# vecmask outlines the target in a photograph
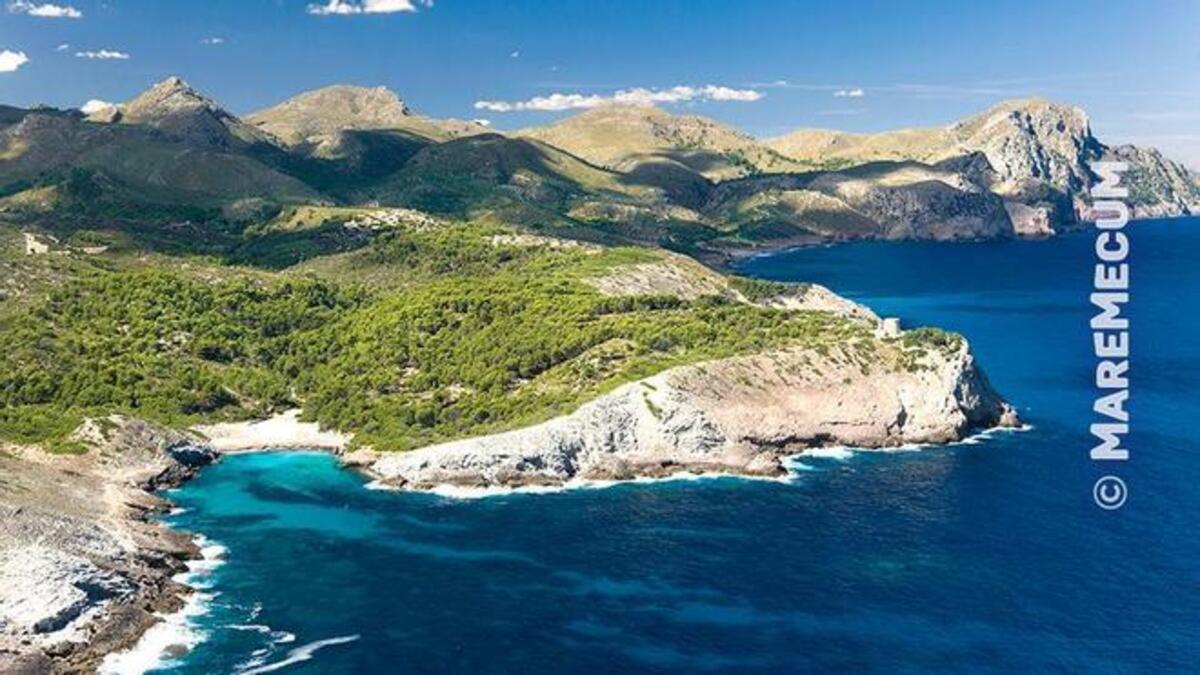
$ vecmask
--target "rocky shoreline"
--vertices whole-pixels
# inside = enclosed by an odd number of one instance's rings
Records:
[[[738,268],[749,260],[813,248],[822,248],[857,243],[899,241],[885,236],[829,236],[808,234],[770,241],[754,246],[731,245],[701,248],[693,253],[695,258],[716,269],[729,273],[738,273]],[[1010,240],[1021,241],[1036,241],[1086,231],[1094,225],[1094,221],[1083,217],[1072,221],[1052,223],[1044,213],[1033,209],[1022,210],[1018,204],[1007,204],[1021,215],[1014,214],[1014,222],[1022,218],[1026,223],[1015,226],[1013,234],[990,236],[967,236],[948,239],[926,238],[908,238],[913,241],[951,241],[955,243],[981,243]],[[1134,205],[1129,222],[1191,217],[1193,213],[1168,204]]]
[[[783,459],[809,449],[836,446],[875,448],[959,441],[978,429],[1020,426],[1015,411],[994,391],[964,341],[931,348],[904,345],[904,339],[876,340],[868,357],[866,348],[791,349],[676,368],[623,386],[580,407],[574,412],[531,427],[451,442],[403,453],[353,452],[342,460],[363,470],[383,486],[426,491],[445,486],[471,488],[558,486],[577,481],[628,480],[685,473],[717,473],[750,476],[783,476],[786,472]]]
[[[191,590],[173,579],[201,554],[191,538],[149,518],[166,511],[170,503],[152,492],[181,484],[224,453],[276,449],[324,449],[383,486],[410,490],[527,488],[666,477],[683,473],[773,477],[786,475],[785,458],[807,450],[836,446],[879,448],[958,441],[981,429],[1020,425],[1014,410],[994,391],[963,339],[941,332],[884,334],[877,331],[849,342],[757,354],[674,368],[620,387],[563,416],[529,427],[394,454],[364,449],[346,452],[351,437],[300,421],[296,410],[262,421],[202,426],[186,433],[119,416],[88,422],[75,434],[91,448],[83,455],[52,455],[34,447],[6,446],[0,454],[0,582],[0,672],[32,673],[94,671],[105,655],[131,648],[163,615],[180,610]]]
[[[130,648],[161,616],[179,610],[192,590],[172,579],[201,555],[191,537],[153,520],[151,516],[166,513],[170,502],[152,493],[181,484],[217,457],[214,452],[194,446],[194,436],[129,418],[115,416],[83,426],[77,436],[88,441],[92,451],[79,455],[53,455],[37,447],[8,445],[0,448],[0,673],[58,673],[95,671],[107,654]]]

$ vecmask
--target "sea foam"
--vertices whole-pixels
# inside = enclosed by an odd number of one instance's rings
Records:
[[[977,444],[989,439],[995,434],[1021,432],[1031,430],[1032,426],[1027,424],[1016,428],[996,427],[982,431],[958,441],[944,444],[930,443],[909,443],[893,447],[877,448],[834,446],[811,448],[784,458],[783,464],[788,473],[783,476],[756,476],[722,472],[681,472],[659,477],[640,477],[618,480],[573,479],[558,485],[498,486],[476,487],[442,484],[420,491],[447,498],[467,500],[526,494],[553,494],[576,490],[604,489],[627,484],[648,484],[672,482],[723,479],[793,483],[797,481],[801,473],[817,470],[814,466],[804,463],[801,459],[829,459],[841,461],[849,460],[858,452],[914,452],[929,448]],[[404,488],[397,488],[375,479],[364,486],[368,490],[391,491],[410,491]]]
[[[241,675],[255,675],[275,671],[297,663],[311,660],[316,652],[324,647],[352,642],[357,640],[361,637],[357,634],[314,641],[290,650],[284,659],[271,663],[258,664],[251,662],[241,667],[235,671]]]
[[[471,487],[446,484],[436,485],[423,492],[447,498],[465,500],[527,494],[554,494],[577,490],[596,490],[631,484],[652,484],[682,481],[691,481],[729,479],[787,483],[794,479],[789,475],[781,476],[750,476],[731,473],[715,472],[696,473],[690,472],[681,472],[659,477],[640,477],[619,480],[573,479],[559,485],[537,485],[510,487],[506,486]],[[366,484],[366,489],[379,490],[404,491],[404,488],[395,488],[377,481]]]
[[[207,636],[196,624],[195,619],[209,613],[211,601],[216,595],[202,591],[209,586],[205,580],[223,563],[227,549],[199,534],[195,540],[202,558],[187,562],[188,571],[175,576],[174,580],[195,589],[186,599],[183,607],[175,613],[159,615],[160,621],[147,630],[135,645],[129,649],[107,655],[97,671],[104,675],[138,675],[167,666],[202,642]]]

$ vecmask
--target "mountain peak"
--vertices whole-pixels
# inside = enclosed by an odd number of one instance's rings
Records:
[[[221,109],[213,100],[203,95],[178,76],[171,76],[148,89],[125,105],[123,112],[126,118],[132,121],[138,118],[153,118],[182,111],[202,108],[216,111]]]
[[[171,76],[148,89],[120,108],[119,121],[127,123],[144,124],[186,141],[214,147],[227,148],[243,144],[251,144],[266,140],[261,133],[244,123],[213,100],[196,90],[180,77]]]
[[[434,141],[441,141],[487,132],[485,127],[469,122],[430,119],[413,113],[397,94],[385,86],[366,87],[354,85],[338,84],[302,93],[275,106],[247,116],[247,121],[280,141],[286,146],[326,158],[354,156],[362,150],[361,143],[354,139],[354,132],[395,132]]]
[[[1023,119],[1029,121],[1044,122],[1053,126],[1060,132],[1077,134],[1081,136],[1090,135],[1090,122],[1085,111],[1078,107],[1051,101],[1038,97],[1009,99],[998,102],[981,113],[952,125],[951,130],[966,130],[971,133],[990,128],[1004,120]]]
[[[254,113],[247,118],[252,123],[288,141],[318,134],[325,134],[347,130],[402,128],[413,114],[398,94],[383,86],[372,87],[338,84],[302,93],[271,108]]]
[[[161,87],[168,88],[180,88],[191,89],[191,87],[179,76],[172,75],[156,85],[155,88]]]
[[[544,127],[522,130],[518,135],[537,139],[563,149],[596,165],[622,171],[649,162],[674,161],[709,179],[718,180],[741,177],[759,171],[800,170],[800,166],[759,144],[748,134],[713,119],[696,115],[676,115],[659,107],[631,105],[607,105],[585,111]]]
[[[300,94],[281,105],[293,107],[317,105],[329,106],[345,114],[370,117],[374,119],[409,116],[411,112],[403,100],[394,92],[385,86],[368,87],[344,84],[337,84]]]
[[[657,106],[628,104],[608,104],[585,110],[574,117],[579,118],[626,117],[643,118],[654,118],[663,119],[673,117],[671,113]]]
[[[1087,163],[1103,155],[1104,147],[1093,135],[1088,117],[1083,109],[1038,98],[1004,100],[981,113],[948,128],[948,135],[957,151],[983,152],[999,177],[1011,184],[1023,184],[1040,181],[1048,183],[1066,194],[1074,194],[1089,184],[1090,174]]]

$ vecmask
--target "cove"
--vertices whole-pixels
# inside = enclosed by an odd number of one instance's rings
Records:
[[[225,548],[222,556],[194,579],[207,599],[186,627],[203,638],[189,653],[159,663],[174,672],[604,672],[840,670],[996,670],[1141,671],[1186,670],[1200,659],[1194,516],[1200,504],[1200,466],[1189,429],[1200,410],[1200,319],[1179,310],[1179,300],[1199,293],[1200,220],[1134,222],[1131,264],[1139,293],[1127,308],[1137,328],[1130,405],[1140,422],[1127,440],[1138,451],[1126,474],[1132,496],[1120,513],[1102,512],[1090,500],[1096,469],[1088,459],[1094,365],[1089,329],[1093,242],[1085,233],[1048,240],[969,244],[865,243],[787,252],[744,262],[742,274],[821,283],[909,326],[936,325],[965,334],[992,381],[1034,429],[949,447],[890,453],[834,453],[799,460],[789,483],[724,479],[621,485],[605,489],[467,499],[365,489],[365,480],[320,452],[231,455],[170,495],[182,510],[169,522]]]

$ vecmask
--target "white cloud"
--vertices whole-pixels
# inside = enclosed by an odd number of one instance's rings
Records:
[[[206,45],[219,45],[225,43],[225,38],[217,36],[202,38],[199,43]]]
[[[833,92],[833,97],[841,97],[860,98],[866,94],[862,88],[854,88],[852,89],[839,89]]]
[[[477,109],[498,112],[531,111],[560,111],[576,109],[587,109],[610,105],[648,106],[703,101],[756,101],[764,96],[755,90],[740,90],[722,86],[708,85],[703,87],[681,86],[655,90],[640,88],[621,90],[607,96],[594,94],[560,93],[536,97],[523,101],[478,101],[473,105]]]
[[[704,87],[704,94],[709,98],[716,101],[743,101],[745,102],[756,101],[764,97],[761,93],[751,89],[734,89],[722,86],[711,86]]]
[[[433,6],[433,0],[329,0],[323,4],[310,4],[307,8],[307,13],[320,16],[337,15],[381,14],[403,12],[417,12],[419,7],[429,7]]]
[[[14,72],[29,61],[27,55],[22,51],[1,50],[0,53],[0,73]]]
[[[63,43],[58,45],[55,49],[56,52],[62,52],[66,51],[70,49],[70,43]]]
[[[97,51],[85,51],[75,52],[75,56],[81,58],[104,60],[127,60],[131,58],[128,53],[119,51],[104,49]]]
[[[511,58],[519,58],[520,54],[520,50],[514,50],[510,55]]]
[[[88,115],[115,107],[113,103],[97,99],[89,99],[84,105],[80,107],[80,111],[87,115]]]
[[[79,19],[83,17],[82,12],[71,6],[48,3],[35,3],[24,0],[15,0],[8,4],[8,12],[13,13],[18,13],[41,18],[56,18]]]

